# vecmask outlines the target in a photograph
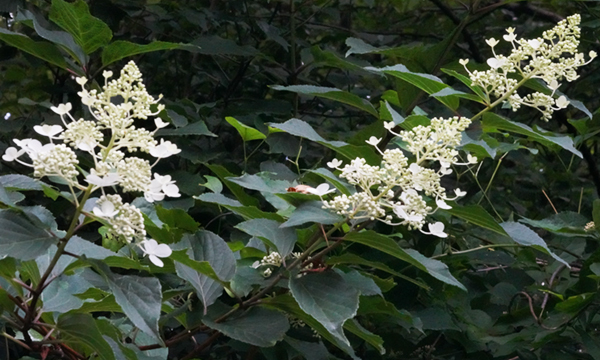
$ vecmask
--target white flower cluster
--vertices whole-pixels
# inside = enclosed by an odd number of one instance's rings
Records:
[[[138,244],[156,265],[163,264],[156,257],[170,256],[170,250],[146,240],[142,214],[135,206],[123,202],[119,195],[106,195],[105,187],[120,186],[124,192],[143,192],[147,202],[162,201],[166,197],[180,197],[179,190],[170,177],[151,172],[159,160],[181,152],[176,145],[168,141],[157,142],[154,137],[157,130],[168,125],[159,118],[154,119],[155,131],[134,127],[134,119],[146,119],[157,114],[164,109],[164,105],[158,104],[155,112],[150,108],[160,101],[148,94],[142,81],[142,75],[134,62],[129,62],[121,71],[119,79],[110,80],[112,72],[104,71],[105,83],[101,91],[94,90],[88,91],[84,87],[88,80],[83,77],[75,79],[82,89],[78,94],[93,116],[93,120],[75,119],[70,113],[72,107],[71,103],[61,104],[50,109],[60,116],[63,125],[48,125],[34,126],[35,133],[48,138],[48,143],[43,144],[37,139],[14,139],[15,144],[20,148],[9,147],[1,158],[6,161],[15,161],[32,168],[36,177],[58,177],[67,183],[75,197],[75,190],[94,192],[99,189],[102,193],[92,213],[109,224],[112,234],[127,242]],[[90,155],[94,165],[83,177],[87,185],[79,182],[77,150]],[[147,160],[130,154],[135,151],[147,153],[156,159],[152,164]],[[31,160],[31,164],[21,159],[25,153]]]
[[[284,264],[284,258],[282,258],[281,254],[277,252],[272,252],[265,256],[259,261],[254,262],[251,267],[257,269],[260,267],[266,267],[262,272],[262,274],[265,278],[271,276],[273,272],[273,268],[277,268]],[[290,254],[292,258],[296,259],[302,256],[302,252],[294,252]],[[304,271],[312,269],[313,265],[314,264],[310,263],[302,269]]]
[[[495,53],[495,46],[500,42],[492,37],[486,41],[495,56],[486,60],[491,70],[470,72],[466,66],[468,59],[459,60],[469,74],[473,84],[481,87],[487,96],[489,101],[490,95],[506,100],[515,112],[523,105],[538,109],[542,114],[544,120],[548,121],[554,111],[568,107],[569,101],[563,95],[555,99],[554,94],[561,84],[558,82],[563,78],[570,82],[578,78],[577,68],[587,64],[598,55],[593,51],[588,52],[590,59],[586,61],[584,53],[577,53],[577,48],[579,44],[580,30],[579,26],[581,19],[577,13],[561,21],[552,29],[544,31],[541,38],[531,39],[517,39],[514,28],[508,28],[503,39],[512,45],[512,52],[507,56]],[[521,84],[511,74],[517,73],[522,77],[523,81],[536,78],[542,79],[552,91],[551,95],[535,92],[522,97],[516,91]]]
[[[412,229],[418,229],[427,234],[445,237],[443,222],[429,224],[429,232],[422,230],[427,215],[431,214],[439,208],[446,209],[451,208],[446,202],[465,195],[460,189],[455,189],[455,197],[447,197],[445,189],[439,184],[442,176],[452,173],[450,165],[465,165],[476,163],[477,159],[469,154],[467,163],[459,162],[456,147],[461,143],[461,134],[472,122],[466,118],[455,117],[450,119],[434,118],[429,126],[417,126],[409,131],[393,132],[394,122],[386,123],[385,127],[394,135],[399,136],[407,145],[407,150],[415,156],[415,161],[409,165],[409,160],[400,149],[387,149],[382,152],[377,146],[381,140],[374,137],[366,141],[382,154],[383,160],[379,166],[369,166],[363,158],[356,158],[343,167],[340,160],[334,159],[327,165],[340,171],[340,176],[361,190],[349,196],[342,194],[329,201],[323,201],[324,207],[332,210],[351,219],[362,219],[379,220],[391,225],[405,225]],[[438,162],[439,169],[435,170],[422,166],[426,162]],[[436,209],[427,204],[422,195],[435,199]]]

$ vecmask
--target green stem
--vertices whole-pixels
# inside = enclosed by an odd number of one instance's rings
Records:
[[[89,185],[84,194],[76,209],[69,227],[65,236],[60,240],[55,254],[44,273],[40,279],[38,284],[32,294],[32,300],[25,318],[23,332],[27,332],[31,327],[33,319],[36,313],[36,306],[42,292],[47,285],[46,282],[63,253],[69,240],[74,234],[77,227],[78,219],[83,210],[84,206],[92,192],[93,185]]]
[[[499,98],[486,108],[481,111],[475,115],[471,118],[471,122],[477,119],[490,110],[499,105],[507,99],[519,88],[527,81],[529,80],[532,75],[530,73],[530,75],[523,78],[516,86]]]
[[[439,258],[451,255],[455,255],[464,254],[481,250],[489,249],[494,248],[501,248],[520,247],[523,245],[517,244],[495,244],[491,245],[487,245],[474,248],[460,251],[456,251],[438,255],[431,257],[434,258]]]

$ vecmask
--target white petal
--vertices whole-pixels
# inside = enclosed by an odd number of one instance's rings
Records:
[[[87,78],[83,77],[78,77],[75,79],[78,84],[83,86],[84,85],[88,82]]]
[[[569,101],[566,98],[565,96],[560,96],[555,102],[558,108],[563,109],[561,108],[565,108],[569,105]]]
[[[333,160],[327,163],[327,166],[331,168],[337,168],[342,165],[342,161],[337,159],[333,159]]]
[[[156,126],[158,129],[163,128],[169,125],[169,123],[168,122],[164,122],[162,119],[157,117],[154,121]]]
[[[371,136],[366,142],[369,144],[373,146],[377,146],[381,140],[381,139],[378,138],[374,136]]]
[[[151,254],[148,256],[150,260],[155,266],[159,267],[163,267],[164,265],[163,261],[161,260],[156,256],[152,254]]]
[[[444,224],[441,222],[437,222],[432,224],[428,224],[428,227],[431,235],[434,235],[442,238],[446,238],[448,236],[444,231]]]
[[[462,191],[458,188],[454,190],[454,194],[455,192],[456,196],[461,197],[466,195],[467,193],[466,191]]]
[[[174,184],[170,184],[168,185],[163,187],[163,191],[166,196],[173,197],[178,197],[182,196],[180,195],[178,186]]]

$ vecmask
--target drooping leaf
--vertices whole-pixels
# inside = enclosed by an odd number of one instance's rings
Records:
[[[80,65],[85,65],[87,61],[86,55],[83,50],[74,40],[71,34],[67,32],[50,30],[44,27],[33,13],[22,8],[19,12],[16,20],[18,21],[22,16],[25,19],[32,20],[34,29],[39,36],[55,44],[61,45],[72,57],[78,61]]]
[[[185,235],[179,243],[173,246],[174,250],[187,249],[187,254],[190,259],[199,262],[207,262],[221,281],[228,281],[234,276],[236,263],[233,253],[222,238],[211,232],[207,231],[199,231],[192,235]],[[176,261],[175,266],[178,276],[187,281],[194,287],[198,296],[202,302],[205,310],[216,301],[223,291],[223,285],[212,277],[204,274],[181,262]]]
[[[305,138],[318,143],[331,149],[350,160],[360,157],[364,158],[370,164],[379,164],[382,158],[377,154],[375,152],[371,146],[361,146],[351,145],[341,141],[330,141],[326,140],[320,135],[307,123],[299,119],[292,118],[284,123],[279,124],[271,123],[270,126],[276,129],[282,130],[292,135]]]
[[[411,249],[403,249],[392,239],[386,236],[377,233],[373,231],[363,231],[357,233],[355,232],[347,234],[344,239],[348,241],[359,243],[381,251],[406,262],[431,275],[437,279],[446,283],[460,288],[465,289],[463,285],[451,275],[446,265],[439,261],[427,258],[416,251]]]
[[[52,5],[50,11],[50,19],[66,31],[71,34],[77,43],[83,50],[86,54],[90,54],[99,48],[108,44],[112,37],[112,32],[107,24],[90,14],[88,6],[84,0],[78,0],[73,3],[69,3],[63,0],[52,0]]]
[[[205,164],[212,172],[216,174],[219,178],[243,205],[248,206],[259,206],[259,200],[245,193],[242,187],[226,179],[230,177],[234,178],[236,176],[228,170],[224,166],[219,165]]]
[[[270,193],[283,193],[287,192],[287,188],[291,185],[288,181],[282,180],[275,180],[271,179],[263,173],[256,174],[245,174],[239,177],[229,177],[225,179],[247,189]]]
[[[60,52],[57,47],[50,43],[46,42],[37,42],[24,35],[7,30],[3,28],[0,28],[0,39],[8,44],[34,56],[50,63],[63,69],[67,69],[67,64],[63,56]]]
[[[341,276],[334,272],[327,271],[320,273],[309,273],[299,278],[293,277],[289,280],[290,291],[302,310],[313,317],[320,323],[333,335],[339,340],[349,345],[349,342],[343,331],[343,325],[345,321],[355,316],[358,308],[359,291],[348,285]]]
[[[282,91],[287,91],[324,98],[344,103],[364,111],[378,118],[378,113],[371,103],[366,100],[361,98],[354,94],[335,88],[307,85],[298,85],[284,86],[276,85],[271,87],[272,89]]]
[[[161,284],[157,277],[144,277],[132,275],[121,275],[113,273],[107,265],[101,261],[97,260],[88,260],[92,265],[104,278],[115,300],[125,314],[136,327],[159,343],[163,344],[158,327],[158,322],[161,311],[162,296],[161,289]]]
[[[265,212],[253,206],[244,206],[240,203],[221,194],[206,193],[194,198],[203,201],[220,205],[230,210],[236,214],[246,219],[264,218],[279,221],[283,221],[283,219],[280,215],[273,213]]]
[[[442,80],[435,76],[430,74],[411,72],[405,65],[399,64],[382,68],[368,67],[364,69],[377,73],[383,73],[394,76],[411,84],[431,95],[439,92],[448,87],[448,85],[444,84]],[[458,99],[454,96],[440,96],[435,98],[454,111],[458,106]]]
[[[275,246],[282,257],[285,257],[291,253],[297,240],[297,236],[294,230],[289,228],[281,228],[279,222],[267,219],[251,219],[238,224],[235,227],[253,236],[262,237],[266,239]]]
[[[593,236],[584,230],[587,220],[585,217],[575,212],[565,211],[551,216],[545,219],[540,220],[536,220],[525,218],[519,219],[519,222],[527,224],[531,226],[541,228],[554,233],[564,236]]]
[[[156,136],[182,136],[193,135],[197,136],[200,135],[207,136],[216,137],[217,135],[211,132],[207,127],[204,121],[198,120],[185,126],[174,129],[161,129],[156,132]]]
[[[45,230],[35,226],[18,214],[10,210],[0,209],[0,259],[7,257],[7,256],[22,260],[31,260],[45,253],[50,246],[57,243],[58,239]]]
[[[488,112],[483,115],[482,124],[485,131],[490,132],[501,130],[508,131],[527,136],[528,138],[541,144],[547,146],[557,145],[581,158],[582,158],[582,154],[574,147],[573,139],[567,136],[554,136],[541,134],[524,124],[513,122],[491,112]]]
[[[371,261],[365,259],[355,254],[349,253],[345,253],[340,255],[331,257],[327,259],[327,264],[334,265],[338,264],[361,265],[371,268],[380,270],[410,282],[424,289],[429,290],[430,287],[418,280],[403,274],[391,268],[383,263],[379,262]]]
[[[433,259],[428,258],[413,249],[406,249],[405,251],[411,256],[425,267],[427,272],[432,276],[437,279],[448,284],[455,286],[465,291],[467,291],[466,287],[455,278],[450,272],[446,264],[440,261]]]
[[[550,250],[544,240],[532,230],[526,226],[515,222],[505,222],[500,224],[509,236],[517,243],[526,246],[530,246],[552,257],[570,268],[570,265]]]
[[[105,66],[122,59],[136,55],[156,51],[170,50],[177,49],[184,49],[190,45],[159,41],[155,41],[148,44],[138,44],[127,41],[117,40],[104,47],[102,53],[102,65]]]
[[[338,215],[326,209],[322,209],[322,201],[309,201],[302,204],[295,209],[290,216],[287,221],[282,224],[281,227],[291,227],[301,225],[312,222],[323,224],[333,224],[341,222],[344,218],[340,215]]]
[[[277,310],[273,310],[258,306],[255,306],[238,317],[231,317],[219,323],[207,318],[203,318],[203,323],[211,328],[219,331],[231,338],[242,342],[261,347],[269,347],[274,345],[279,341],[283,340],[285,334],[289,328],[289,323],[285,315]]]
[[[380,355],[384,355],[387,352],[383,346],[383,339],[379,336],[369,331],[362,326],[354,319],[350,319],[344,323],[344,329],[352,333],[360,338],[364,340],[371,345],[378,351],[379,351]]]
[[[377,286],[375,282],[372,278],[365,276],[359,272],[355,270],[344,272],[338,269],[334,269],[335,272],[342,277],[347,284],[356,289],[360,292],[360,295],[367,296],[371,296],[376,295],[383,296],[381,289]]]
[[[451,209],[444,210],[452,215],[469,222],[473,224],[497,233],[501,235],[507,235],[506,231],[502,228],[486,210],[482,207],[478,205],[473,205],[463,206],[453,205]]]
[[[9,190],[23,191],[28,190],[42,191],[43,189],[41,185],[39,180],[24,175],[16,174],[10,174],[6,175],[0,176],[0,185],[6,189]]]
[[[234,127],[238,132],[244,141],[258,140],[265,139],[267,135],[265,135],[259,131],[240,122],[236,119],[232,117],[225,117],[226,121]]]
[[[92,316],[88,314],[74,313],[65,313],[59,317],[56,326],[61,336],[61,340],[63,340],[68,344],[76,344],[84,347],[89,354],[96,353],[99,359],[106,360],[115,360],[114,354],[107,342],[103,338]]]

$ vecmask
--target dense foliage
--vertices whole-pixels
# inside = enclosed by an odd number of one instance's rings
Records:
[[[582,1],[300,0],[276,1],[90,0],[0,1],[0,154],[0,308],[0,357],[10,359],[449,359],[600,359],[599,234],[593,223],[600,224],[600,173],[596,158],[599,143],[600,61],[594,59],[600,33],[600,4]]]

